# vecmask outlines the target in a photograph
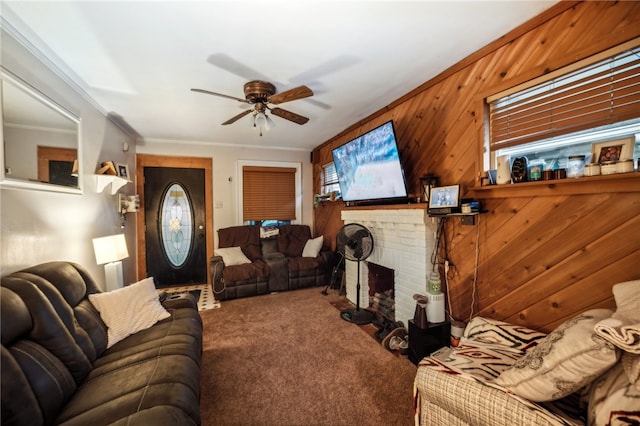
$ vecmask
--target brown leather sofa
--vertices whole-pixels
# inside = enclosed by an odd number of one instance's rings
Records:
[[[200,425],[199,403],[200,393],[200,366],[202,350],[202,324],[194,299],[189,296],[168,299],[162,303],[170,313],[170,317],[125,338],[107,349],[107,329],[98,312],[89,300],[87,295],[101,292],[87,272],[79,265],[67,262],[51,262],[32,267],[3,277],[0,288],[2,348],[1,373],[2,425],[38,425],[47,424],[84,425],[136,425],[165,424]]]
[[[225,266],[222,256],[213,256],[209,262],[217,300],[225,300],[308,287],[324,285],[329,280],[333,253],[324,247],[317,257],[302,257],[306,242],[311,239],[311,232],[308,225],[284,225],[278,227],[278,235],[267,238],[260,238],[260,225],[223,228],[218,230],[218,248],[239,247],[251,262],[238,265]]]

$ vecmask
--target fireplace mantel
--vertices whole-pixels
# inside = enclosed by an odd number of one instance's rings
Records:
[[[408,203],[406,204],[380,205],[371,205],[367,206],[365,205],[357,206],[352,206],[344,207],[342,211],[365,210],[403,210],[408,209],[425,210],[429,207],[427,203]]]

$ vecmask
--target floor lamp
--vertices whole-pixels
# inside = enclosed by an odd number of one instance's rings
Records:
[[[97,264],[104,264],[106,283],[106,291],[111,291],[124,287],[122,264],[121,260],[129,257],[124,233],[109,236],[92,239]]]

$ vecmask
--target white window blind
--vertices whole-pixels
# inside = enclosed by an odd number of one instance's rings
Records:
[[[579,68],[542,82],[505,95],[497,95],[488,99],[490,111],[490,147],[492,151],[503,148],[522,144],[640,117],[640,47],[634,47]]]
[[[243,166],[243,221],[282,220],[296,220],[295,168],[251,166]]]
[[[340,191],[337,172],[333,162],[323,166],[322,180],[321,189],[321,194],[326,194],[333,191]]]

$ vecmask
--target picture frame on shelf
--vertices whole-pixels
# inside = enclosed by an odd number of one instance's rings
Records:
[[[430,191],[429,208],[458,208],[460,205],[460,185],[448,185],[450,186],[432,187]]]
[[[592,144],[591,155],[592,153],[591,162],[599,164],[610,161],[617,161],[631,159],[633,155],[634,144],[635,140],[633,136],[625,138],[600,142]]]
[[[121,163],[117,163],[116,165],[117,173],[118,176],[124,179],[129,180],[130,173],[129,172],[129,166],[126,164]]]

